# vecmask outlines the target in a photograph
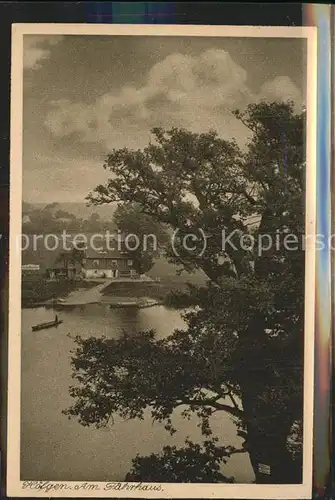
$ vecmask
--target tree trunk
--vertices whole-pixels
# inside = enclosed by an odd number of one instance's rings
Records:
[[[276,388],[276,381],[273,377],[271,361],[267,360],[269,353],[267,340],[264,333],[262,316],[257,314],[249,328],[240,339],[240,351],[242,355],[239,360],[239,372],[238,377],[244,414],[243,420],[247,434],[246,446],[254,472],[256,483],[263,484],[298,484],[302,482],[302,469],[301,464],[295,461],[287,448],[287,440],[293,420],[289,408],[275,408],[271,402],[267,402],[267,390]]]
[[[302,481],[302,468],[299,463],[293,460],[291,453],[287,450],[286,441],[286,435],[282,435],[277,437],[272,437],[261,435],[257,435],[257,432],[252,431],[249,425],[248,435],[252,436],[250,440],[248,438],[248,450],[251,464],[254,471],[256,484],[300,484]]]
[[[287,439],[291,426],[283,414],[283,420],[273,419],[269,416],[265,425],[260,426],[259,422],[261,417],[266,419],[266,415],[271,415],[271,407],[263,408],[262,415],[257,414],[255,410],[257,399],[257,395],[252,393],[249,386],[242,393],[242,403],[245,416],[244,420],[247,433],[247,438],[246,447],[248,451],[250,460],[255,476],[255,480],[257,484],[298,484],[302,483],[302,466],[300,462],[293,459],[292,455],[287,448]]]

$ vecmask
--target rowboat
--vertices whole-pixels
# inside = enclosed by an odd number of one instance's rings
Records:
[[[32,331],[36,331],[54,327],[57,327],[58,325],[63,323],[63,321],[61,320],[54,320],[52,321],[43,323],[33,326],[32,327]]]

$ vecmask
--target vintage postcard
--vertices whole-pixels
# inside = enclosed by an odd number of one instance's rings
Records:
[[[15,24],[12,31],[10,271],[8,449],[7,477],[9,497],[203,498],[305,499],[311,497],[312,467],[315,236],[316,34],[314,28],[205,26]]]

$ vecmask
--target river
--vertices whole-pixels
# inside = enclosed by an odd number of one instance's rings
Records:
[[[96,304],[75,307],[58,312],[59,318],[65,321],[56,328],[35,332],[31,330],[32,325],[53,319],[54,310],[44,308],[22,309],[22,385],[21,408],[21,480],[101,481],[122,480],[131,467],[131,460],[136,454],[145,455],[160,452],[164,444],[182,446],[186,438],[202,442],[196,419],[189,421],[181,419],[180,412],[175,412],[172,420],[178,431],[172,438],[162,424],[152,422],[149,416],[142,421],[136,420],[124,422],[116,417],[113,427],[99,430],[82,426],[75,420],[70,420],[60,412],[73,402],[68,390],[73,381],[71,377],[70,352],[75,343],[66,335],[97,336],[117,337],[122,330],[133,331],[155,329],[159,336],[166,336],[175,328],[181,328],[184,324],[179,312],[160,306],[140,310],[128,309],[111,309],[108,305]],[[220,412],[212,420],[213,429],[223,443],[240,447],[240,442],[236,435],[235,425],[227,414]],[[234,476],[238,482],[250,483],[253,479],[253,474],[247,454],[237,454],[230,459],[224,470],[225,474]]]

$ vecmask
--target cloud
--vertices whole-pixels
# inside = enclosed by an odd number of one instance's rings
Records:
[[[173,127],[184,127],[196,132],[215,129],[225,138],[235,138],[243,142],[246,136],[246,129],[232,114],[232,110],[236,108],[243,109],[248,103],[263,99],[300,99],[300,92],[289,78],[284,76],[265,83],[257,95],[248,88],[246,71],[232,59],[227,51],[216,49],[210,49],[197,56],[184,55],[178,53],[170,55],[152,67],[146,76],[145,82],[141,87],[126,86],[118,92],[114,90],[102,96],[91,105],[63,100],[52,103],[52,109],[46,117],[45,124],[55,137],[62,137],[74,134],[79,135],[81,141],[94,143],[99,142],[107,148],[120,147],[142,147],[148,143],[149,131],[153,126]]]
[[[78,159],[69,157],[35,153],[35,154],[23,159],[23,184],[24,200],[31,201],[48,202],[56,197],[58,201],[67,202],[82,202],[86,196],[97,184],[105,182],[108,178],[108,173],[102,167],[103,161],[97,158]]]
[[[43,61],[49,58],[51,51],[51,47],[59,43],[63,38],[63,36],[55,36],[33,35],[25,35],[24,38],[23,63],[25,69],[35,70],[40,68]]]
[[[261,88],[259,94],[261,98],[274,101],[277,100],[281,100],[285,101],[289,100],[293,101],[296,105],[298,107],[302,105],[302,97],[300,91],[290,79],[289,77],[285,76],[278,76],[272,80],[264,83]]]

